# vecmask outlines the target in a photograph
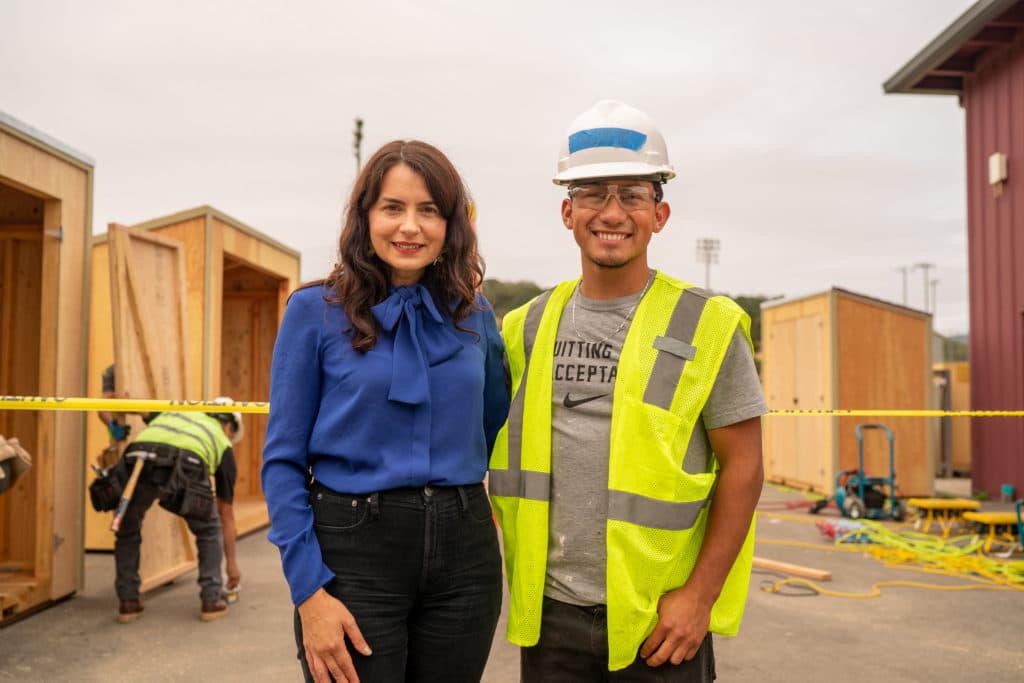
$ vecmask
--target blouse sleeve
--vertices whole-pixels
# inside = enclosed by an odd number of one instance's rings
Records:
[[[481,313],[485,345],[484,427],[487,446],[487,452],[489,457],[498,433],[507,418],[510,404],[510,390],[506,374],[504,357],[505,353],[504,343],[498,330],[494,313],[489,303],[482,295],[478,295],[478,302],[485,306],[485,310]]]
[[[330,582],[335,576],[324,563],[318,541],[313,530],[313,515],[308,499],[309,464],[307,458],[307,448],[319,411],[321,378],[320,365],[320,331],[322,327],[324,304],[318,287],[294,293],[288,304],[276,340],[272,358],[269,417],[266,430],[261,479],[271,523],[268,539],[280,549],[284,572],[294,605],[300,605],[321,587]]]

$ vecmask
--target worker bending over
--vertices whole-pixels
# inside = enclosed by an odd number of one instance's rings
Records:
[[[227,604],[221,573],[222,556],[227,558],[228,590],[237,589],[240,579],[236,550],[236,534],[232,502],[237,470],[233,447],[244,436],[241,412],[165,412],[152,417],[135,442],[129,445],[117,468],[117,476],[126,483],[137,458],[143,458],[144,464],[129,505],[116,535],[115,549],[116,573],[115,587],[120,603],[117,621],[130,623],[142,615],[139,571],[142,521],[146,512],[156,499],[163,508],[184,518],[195,537],[198,553],[201,606],[200,620],[210,621],[226,614]],[[215,402],[227,405],[234,404],[230,399],[218,398]],[[215,482],[216,506],[210,480],[211,474]]]

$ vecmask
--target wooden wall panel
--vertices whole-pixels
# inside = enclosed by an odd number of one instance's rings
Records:
[[[102,394],[102,372],[114,362],[109,260],[109,250],[107,241],[94,241],[92,248],[92,261],[90,294],[91,298],[90,309],[89,348],[87,371],[87,396],[99,398]],[[87,501],[84,507],[84,545],[87,550],[113,550],[114,536],[110,529],[110,514],[96,512]],[[86,417],[85,486],[96,478],[88,464],[96,461],[100,453],[111,441],[108,431],[98,418],[96,413],[89,413]]]
[[[40,311],[42,299],[42,239],[3,239],[4,230],[0,228],[0,342],[0,393],[7,395],[39,395],[40,335]],[[0,567],[35,571],[37,508],[39,490],[47,482],[40,478],[40,469],[34,465],[14,486],[0,497]],[[17,437],[25,449],[37,460],[40,454],[38,436],[39,414],[34,411],[0,411],[0,433],[6,437]]]
[[[764,308],[762,315],[762,374],[767,402],[772,410],[817,410],[831,408],[830,306],[827,293]],[[766,476],[768,480],[822,492],[830,491],[833,470],[832,419],[827,417],[797,416],[772,416],[765,421],[765,444]]]
[[[971,434],[973,418],[967,417],[954,417],[950,419],[952,467],[955,473],[963,473],[970,472],[972,468],[971,445]],[[945,362],[933,364],[934,369],[949,370],[950,411],[965,411],[970,410],[970,365],[966,362]]]
[[[837,297],[838,409],[928,409],[931,403],[930,318],[844,295]],[[858,423],[883,423],[894,432],[897,481],[902,496],[931,496],[935,463],[926,419],[912,417],[876,418],[842,417],[839,428],[839,469],[855,469],[859,460],[855,428]],[[870,442],[881,438],[878,432],[865,437],[865,470],[871,476],[889,476],[888,446],[883,448]]]
[[[188,345],[190,375],[188,400],[201,400],[213,397],[203,395],[204,329],[204,312],[207,305],[206,284],[207,255],[205,247],[206,231],[206,221],[202,216],[151,230],[154,234],[180,242],[184,247],[185,280],[187,296],[187,323],[190,334]]]
[[[127,392],[132,398],[161,398],[187,395],[189,378],[187,345],[188,335],[185,295],[184,250],[179,242],[145,232],[111,226],[108,238],[114,335],[114,352],[118,390]],[[143,592],[196,567],[196,554],[185,520],[154,505],[145,516],[142,533],[143,539],[140,569]],[[141,419],[133,414],[127,419],[136,435],[144,428]]]
[[[222,393],[238,400],[264,401],[268,399],[271,356],[278,326],[278,292],[280,280],[225,256],[225,266],[223,271],[222,354],[220,385]],[[239,466],[239,477],[235,494],[241,499],[263,499],[259,475],[266,422],[266,415],[245,414],[246,436],[235,448]]]

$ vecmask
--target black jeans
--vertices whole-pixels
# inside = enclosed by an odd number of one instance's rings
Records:
[[[139,574],[143,524],[144,516],[153,503],[164,494],[164,486],[168,480],[172,466],[159,467],[148,461],[143,467],[134,492],[115,538],[114,552],[116,573],[115,590],[120,600],[139,599],[141,579]],[[223,594],[221,567],[223,558],[223,538],[220,518],[215,505],[210,518],[203,520],[185,518],[189,529],[195,537],[198,556],[198,579],[201,600],[218,600]],[[125,468],[124,479],[131,467],[122,459],[120,466]]]
[[[337,577],[324,588],[350,610],[374,654],[365,657],[354,650],[346,637],[345,641],[362,683],[413,681],[478,682],[484,670],[500,610],[502,571],[496,531],[487,494],[482,485],[396,489],[358,496],[335,493],[315,483],[310,495],[315,530],[325,562]],[[306,681],[313,681],[303,651],[301,625],[296,609],[295,630],[298,654]]]
[[[520,649],[521,679],[524,683],[568,683],[597,681],[626,682],[708,683],[715,679],[715,667],[711,636],[709,632],[694,658],[677,666],[668,662],[656,668],[650,667],[639,655],[629,667],[615,672],[608,672],[608,651],[607,610],[605,606],[575,606],[545,597],[543,603],[541,635],[537,646]]]

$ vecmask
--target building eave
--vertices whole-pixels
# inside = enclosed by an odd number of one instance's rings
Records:
[[[1024,26],[1024,3],[1019,0],[980,0],[967,10],[884,83],[882,88],[886,94],[925,94],[958,95],[963,92],[963,76],[973,71],[973,64],[977,55],[988,46],[1012,42],[1018,27]],[[1020,24],[1016,19],[998,22],[1003,15],[1015,12],[1020,15]],[[1016,12],[1015,6],[1019,6],[1020,12]]]

